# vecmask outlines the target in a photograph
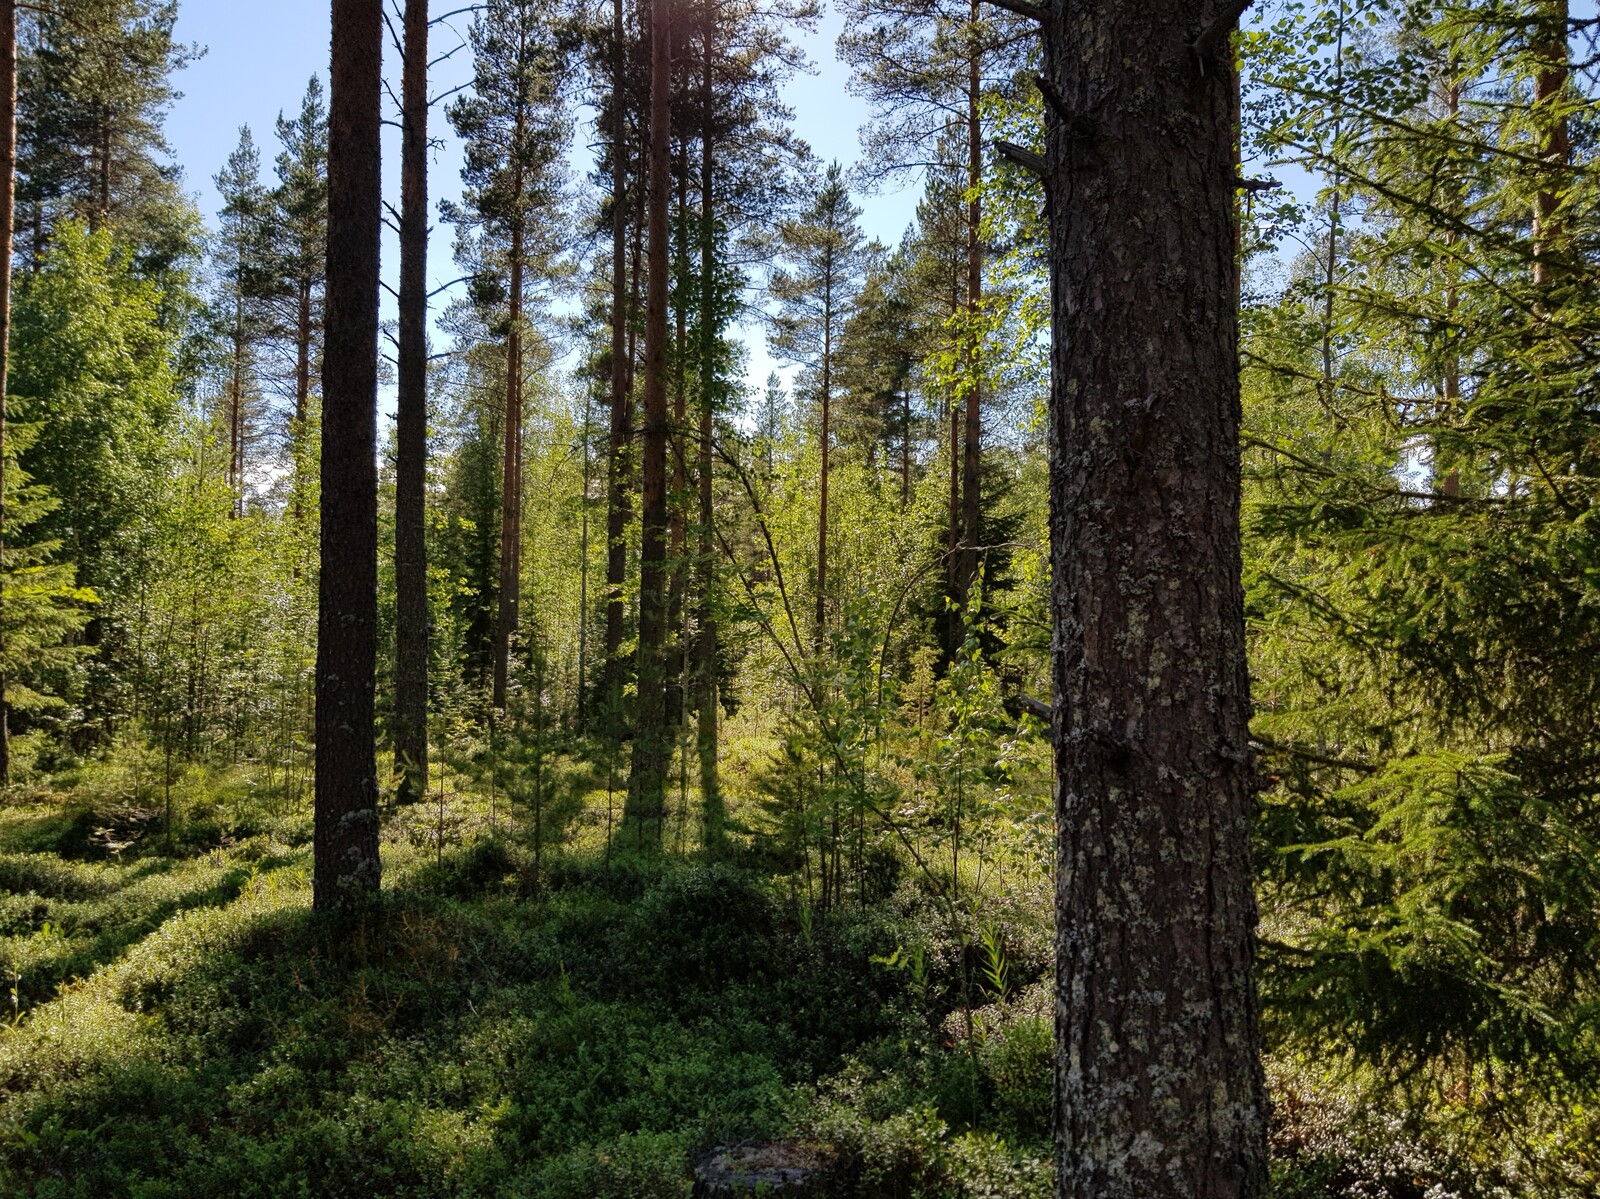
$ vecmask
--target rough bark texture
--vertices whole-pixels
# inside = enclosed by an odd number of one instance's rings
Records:
[[[425,484],[427,441],[427,304],[426,263],[428,236],[427,161],[428,135],[428,0],[406,0],[404,42],[398,365],[395,541],[396,639],[394,747],[401,802],[414,802],[425,793],[428,776],[427,691],[428,687],[428,619],[425,529]]]
[[[668,287],[670,172],[670,0],[652,0],[650,28],[651,69],[648,192],[648,249],[644,372],[644,434],[642,450],[642,528],[636,712],[626,817],[641,838],[660,843],[664,807],[666,770],[671,748],[666,719],[666,568],[667,500],[666,491]]]
[[[5,492],[6,480],[5,443],[8,414],[10,303],[15,220],[15,185],[17,148],[17,33],[15,0],[0,0],[0,181],[0,617],[3,617],[3,581],[6,523]],[[9,708],[6,698],[8,674],[5,665],[6,644],[0,624],[0,786],[9,786],[11,779],[9,732]]]
[[[625,30],[623,0],[613,0],[613,61],[611,131],[612,175],[612,250],[611,395],[607,466],[607,559],[603,689],[607,708],[608,733],[616,734],[621,726],[622,657],[621,650],[624,632],[627,547],[626,529],[630,514],[629,462],[633,416],[626,332],[629,313],[626,260],[627,206],[627,146],[624,111]]]
[[[1080,1199],[1238,1199],[1265,1193],[1265,1114],[1252,969],[1255,912],[1249,856],[1251,786],[1239,527],[1240,487],[1231,79],[1221,53],[1200,71],[1189,48],[1217,7],[1170,0],[1131,5],[1105,0],[1061,0],[1045,24],[1046,75],[1093,136],[1051,117],[1047,139],[1054,333],[1051,468],[1058,859],[1057,1009],[1058,1195]]]
[[[382,0],[332,0],[332,41],[325,359],[323,368],[321,554],[318,657],[316,671],[316,768],[313,903],[325,911],[360,892],[376,891],[380,881],[374,723],[377,528],[376,409],[380,217],[380,96]]]

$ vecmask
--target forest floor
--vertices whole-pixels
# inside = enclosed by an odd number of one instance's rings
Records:
[[[640,853],[621,814],[618,772],[563,758],[547,764],[537,837],[531,813],[448,771],[424,803],[383,809],[384,900],[339,924],[310,914],[310,800],[256,766],[177,768],[169,795],[149,755],[112,757],[16,789],[0,806],[0,1193],[9,1199],[412,1196],[649,1199],[690,1196],[695,1166],[717,1147],[777,1142],[833,1164],[834,1194],[892,1199],[1043,1199],[1051,1190],[1051,886],[1038,872],[967,874],[959,905],[944,898],[944,882],[883,856],[846,903],[811,904],[802,863],[779,852],[751,765],[773,749],[765,743],[729,757],[728,842],[713,856],[699,846],[699,796],[680,778],[663,827],[663,852]],[[1415,1199],[1477,1193],[1437,1187],[1433,1156],[1406,1138],[1400,1119],[1329,1089],[1314,1070],[1268,1059],[1277,1105],[1274,1196],[1286,1199],[1363,1195]]]
[[[539,872],[528,816],[446,780],[443,798],[385,811],[383,904],[336,927],[309,913],[310,814],[252,768],[186,770],[172,792],[172,838],[146,763],[110,762],[55,778],[0,805],[0,966],[9,982],[9,1029],[0,1033],[0,1193],[10,1196],[558,1196],[630,1199],[689,1195],[694,1163],[716,1146],[780,1138],[825,1147],[854,1192],[876,1195],[1047,1195],[1049,1186],[1050,1028],[1042,984],[1049,947],[1044,891],[966,906],[956,919],[915,879],[892,880],[880,901],[815,909],[798,896],[793,864],[759,856],[737,832],[747,814],[734,806],[730,848],[711,861],[668,822],[665,854],[635,853],[617,817],[621,797],[587,765],[558,765],[542,817]],[[972,981],[975,928],[1003,926],[1003,1002]]]

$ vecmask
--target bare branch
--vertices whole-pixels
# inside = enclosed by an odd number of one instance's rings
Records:
[[[1047,164],[1043,157],[1035,152],[1005,140],[995,139],[991,143],[995,150],[1003,157],[1043,181],[1047,180]]]
[[[995,6],[1018,15],[1043,23],[1048,19],[1049,13],[1045,6],[1028,0],[988,0]]]
[[[1218,49],[1236,29],[1243,14],[1252,4],[1253,0],[1227,0],[1218,14],[1192,44],[1191,49],[1203,72]]]

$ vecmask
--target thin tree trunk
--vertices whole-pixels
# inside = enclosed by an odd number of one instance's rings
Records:
[[[667,525],[666,497],[667,373],[670,165],[670,44],[671,0],[652,0],[649,36],[651,54],[648,195],[648,250],[645,351],[644,433],[642,485],[643,513],[637,677],[637,705],[627,812],[641,840],[648,834],[654,847],[660,844],[670,742],[667,736],[664,647],[666,610],[665,566]]]
[[[1047,130],[1053,337],[1050,411],[1057,821],[1057,1193],[1065,1199],[1256,1199],[1266,1191],[1266,1112],[1252,971],[1256,914],[1249,853],[1252,783],[1241,570],[1238,345],[1233,229],[1235,189],[1231,80],[1220,61],[1200,71],[1189,48],[1203,22],[1190,0],[1095,1],[1052,8],[1045,29],[1045,76],[1063,98],[1097,117],[1092,149],[1051,115]],[[1174,142],[1174,114],[1182,114],[1182,143]]]
[[[103,105],[100,112],[101,121],[99,136],[99,170],[97,203],[91,228],[96,231],[104,227],[109,220],[110,210],[112,140],[111,120],[109,112]]]
[[[297,532],[303,520],[304,475],[311,385],[313,323],[312,318],[312,282],[303,277],[297,283],[295,405],[291,439],[293,447],[295,477],[292,520]],[[298,559],[295,568],[295,578],[299,577]]]
[[[522,343],[524,227],[519,214],[512,223],[509,259],[510,284],[502,475],[502,508],[499,594],[493,684],[493,707],[506,708],[511,643],[519,625],[522,488],[522,384],[523,364]],[[524,112],[519,108],[516,124],[515,142],[520,149],[524,135]],[[514,186],[520,203],[524,182],[519,165]]]
[[[425,528],[425,487],[427,444],[427,308],[426,263],[428,236],[427,164],[428,130],[428,0],[406,0],[404,41],[401,204],[395,539],[396,634],[394,750],[401,802],[414,802],[425,794],[428,776],[427,692],[428,688],[428,617]]]
[[[589,605],[591,496],[592,478],[592,438],[591,425],[593,391],[586,391],[585,397],[582,439],[583,467],[583,485],[581,505],[579,639],[576,708],[577,730],[580,736],[588,731],[588,692],[587,685],[590,612]]]
[[[831,436],[831,370],[833,319],[831,265],[825,286],[822,319],[823,344],[821,362],[820,465],[819,477],[817,579],[815,614],[815,635],[819,652],[822,646],[826,629],[828,573],[828,528]]]
[[[243,356],[244,326],[242,284],[242,276],[235,280],[234,313],[235,321],[232,333],[231,371],[228,412],[230,439],[230,453],[227,471],[227,482],[230,494],[230,518],[237,518],[240,514],[242,488],[241,483],[243,379]]]
[[[321,550],[316,720],[316,783],[313,886],[315,908],[326,911],[359,893],[376,892],[380,882],[374,721],[377,531],[376,409],[381,182],[380,120],[383,0],[332,0],[332,53],[329,149],[326,348],[323,370]]]
[[[1548,288],[1560,277],[1552,258],[1559,258],[1563,227],[1559,211],[1562,189],[1570,166],[1572,150],[1569,123],[1559,106],[1563,103],[1570,72],[1568,34],[1570,11],[1568,0],[1543,0],[1539,7],[1534,53],[1539,64],[1535,77],[1534,109],[1542,133],[1541,156],[1547,164],[1535,202],[1533,279],[1537,287]]]
[[[968,156],[967,261],[968,375],[965,403],[965,438],[962,471],[962,543],[959,598],[964,604],[977,573],[981,515],[982,357],[979,324],[983,287],[983,253],[981,241],[982,202],[978,190],[982,183],[981,102],[981,56],[977,42],[981,0],[971,0],[972,45],[969,50],[967,109]]]
[[[700,282],[701,288],[699,439],[698,444],[698,579],[697,704],[697,739],[703,821],[703,845],[712,851],[720,848],[723,837],[724,814],[719,782],[718,630],[715,611],[716,555],[713,539],[714,358],[718,331],[713,315],[716,301],[715,262],[714,150],[709,122],[701,143],[700,182],[701,208]],[[711,112],[712,88],[711,65],[712,43],[709,29],[704,36],[704,69],[701,92],[703,112]]]
[[[959,392],[953,392],[949,398],[948,425],[949,449],[948,476],[948,515],[946,537],[946,559],[944,564],[948,596],[955,601],[961,597],[961,548],[963,528],[961,496],[962,463],[961,444],[961,420],[963,407]],[[946,657],[953,659],[960,644],[959,621],[945,615]],[[961,283],[959,266],[952,260],[950,287],[950,308],[952,319],[960,312],[961,303],[960,296]]]
[[[901,487],[901,509],[903,513],[909,506],[911,489],[912,420],[911,411],[910,388],[908,384],[902,388],[902,424]]]
[[[16,0],[0,0],[0,105],[5,105],[0,111],[0,788],[11,784],[11,760],[8,721],[9,709],[6,692],[9,676],[6,656],[9,648],[5,635],[4,590],[7,573],[5,557],[7,464],[6,459],[6,437],[8,416],[10,303],[15,215],[17,72]]]
[[[667,628],[676,639],[671,648],[668,672],[669,718],[676,727],[686,718],[689,681],[687,676],[688,640],[682,635],[688,578],[686,477],[687,395],[687,317],[686,304],[689,252],[688,208],[689,165],[687,140],[680,138],[677,204],[678,223],[674,269],[678,292],[674,305],[673,417],[670,437],[671,481],[669,492],[669,555],[670,571]]]

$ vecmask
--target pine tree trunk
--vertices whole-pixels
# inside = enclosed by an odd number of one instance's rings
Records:
[[[670,438],[671,478],[669,493],[669,552],[670,574],[667,623],[670,645],[668,674],[669,720],[676,728],[686,718],[688,690],[688,638],[684,634],[684,614],[688,583],[687,538],[687,490],[685,441],[687,434],[687,293],[689,250],[688,194],[689,165],[687,140],[680,137],[675,265],[678,294],[673,305],[675,325],[674,348],[673,414]]]
[[[492,700],[497,709],[506,708],[511,643],[519,625],[522,490],[522,381],[523,369],[522,336],[524,257],[525,245],[523,223],[520,215],[513,221],[509,255],[510,293],[505,396],[499,589]],[[515,142],[520,148],[524,135],[524,114],[519,109]],[[520,198],[525,184],[519,167],[515,182],[515,194]]]
[[[243,265],[241,254],[239,278],[234,281],[234,326],[232,332],[232,364],[229,401],[230,455],[227,479],[231,497],[230,517],[237,518],[242,515],[243,499],[243,464],[244,344],[246,333],[244,326]]]
[[[822,649],[826,629],[828,573],[828,537],[831,430],[831,381],[833,317],[832,304],[832,278],[825,283],[822,319],[821,392],[820,432],[819,437],[820,454],[818,516],[817,578],[815,612],[815,635],[818,652]]]
[[[395,539],[396,635],[394,750],[401,802],[414,802],[425,794],[428,776],[427,694],[428,690],[428,616],[425,527],[425,488],[427,441],[427,304],[426,263],[428,236],[427,164],[429,14],[427,0],[406,0],[403,84],[401,204]]]
[[[1141,6],[1095,0],[1052,7],[1045,26],[1046,77],[1069,107],[1093,117],[1092,138],[1051,116],[1047,133],[1054,341],[1050,414],[1057,807],[1057,993],[1058,1195],[1072,1199],[1254,1199],[1266,1190],[1265,1109],[1252,965],[1256,915],[1249,855],[1251,768],[1241,575],[1238,340],[1234,287],[1234,135],[1230,75],[1221,49],[1201,71],[1190,48],[1205,19],[1188,0],[1154,0]]]
[[[313,324],[312,317],[312,283],[308,277],[297,281],[297,307],[295,333],[296,368],[294,423],[291,432],[295,472],[292,518],[295,531],[299,530],[303,517],[304,478],[311,381]],[[294,577],[299,578],[299,567],[297,562]]]
[[[624,630],[627,530],[630,513],[629,463],[632,435],[632,399],[626,332],[630,308],[627,296],[626,241],[627,226],[626,149],[624,102],[626,33],[622,0],[613,0],[612,155],[612,246],[611,395],[607,466],[607,558],[603,688],[609,734],[620,732],[623,663],[621,653]]]
[[[666,723],[665,655],[667,507],[666,503],[667,373],[670,165],[670,0],[652,0],[649,35],[651,56],[648,194],[648,242],[642,490],[643,512],[637,676],[637,706],[626,818],[632,821],[638,836],[658,847],[662,833],[666,771],[670,747]]]
[[[1570,166],[1572,147],[1568,120],[1558,109],[1566,91],[1570,70],[1568,35],[1570,12],[1569,0],[1544,0],[1538,5],[1534,52],[1539,64],[1535,77],[1534,104],[1535,120],[1543,138],[1539,153],[1547,165],[1535,202],[1533,279],[1536,285],[1546,289],[1559,278],[1559,271],[1552,258],[1559,258],[1562,224],[1559,213],[1560,195]]]
[[[719,782],[718,630],[715,612],[716,561],[713,534],[714,353],[717,328],[712,318],[715,302],[715,228],[713,144],[709,127],[702,139],[700,171],[701,215],[700,273],[701,294],[699,440],[698,444],[699,600],[696,673],[698,684],[697,711],[697,736],[702,808],[704,815],[703,844],[712,851],[720,847],[724,833],[724,814]],[[705,36],[702,94],[703,112],[712,111],[711,40],[709,30]]]
[[[380,97],[383,15],[382,0],[332,0],[332,55],[329,139],[329,222],[327,260],[326,352],[323,368],[321,554],[318,657],[316,671],[316,779],[313,900],[318,910],[328,910],[359,893],[376,892],[380,882],[374,721],[377,531],[376,403],[381,183],[380,160]]]
[[[983,253],[981,239],[982,208],[978,190],[982,182],[981,109],[981,56],[977,46],[976,27],[981,14],[979,0],[971,0],[971,20],[974,31],[969,60],[967,105],[968,161],[967,262],[968,375],[965,403],[965,435],[962,470],[962,548],[959,576],[959,597],[964,605],[977,573],[981,505],[982,371],[981,341],[978,327],[983,285]]]
[[[12,263],[14,245],[17,138],[17,29],[15,0],[0,0],[0,106],[0,175],[0,788],[11,785],[11,761],[6,690],[9,679],[6,658],[8,651],[4,630],[4,586],[7,575],[5,560],[7,463],[5,458],[8,409]]]

